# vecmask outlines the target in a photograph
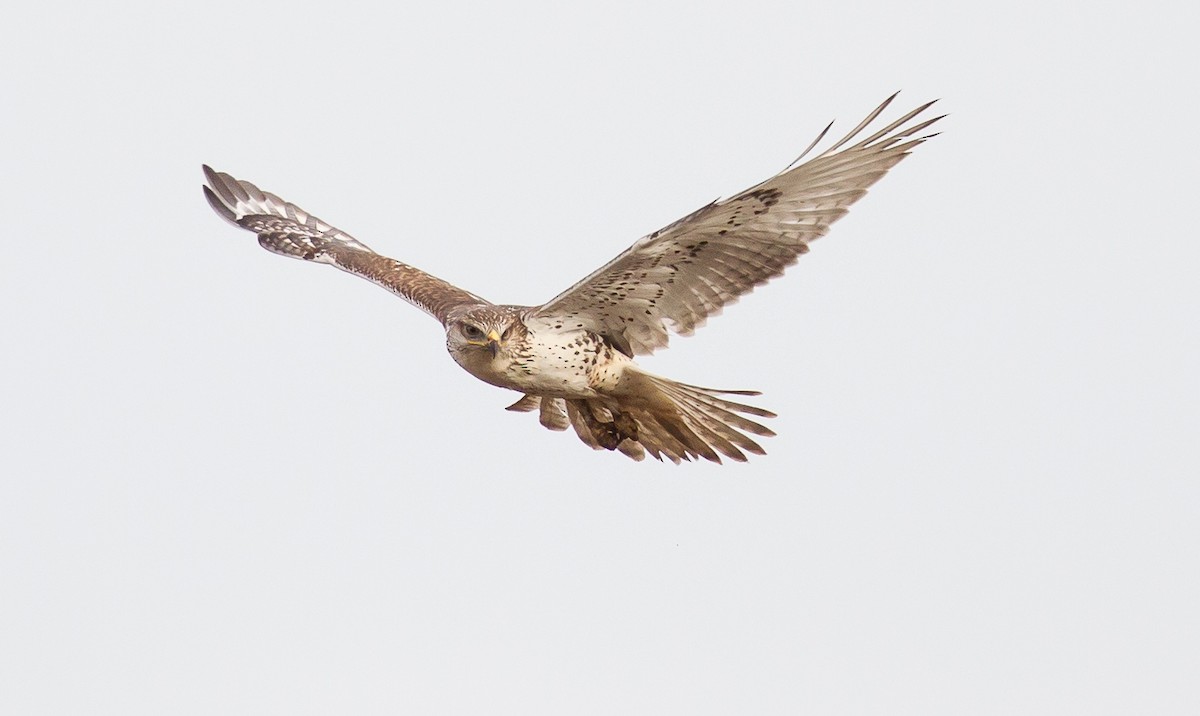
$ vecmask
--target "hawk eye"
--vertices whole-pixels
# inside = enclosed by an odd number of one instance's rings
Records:
[[[482,330],[473,325],[464,323],[462,326],[462,332],[466,338],[474,340],[481,339],[484,335]]]

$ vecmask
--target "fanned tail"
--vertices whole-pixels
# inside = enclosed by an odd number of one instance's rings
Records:
[[[690,385],[647,374],[642,374],[653,390],[647,409],[638,411],[643,416],[638,422],[645,428],[642,442],[655,458],[661,454],[674,462],[700,457],[720,464],[722,455],[738,462],[747,461],[746,453],[762,455],[766,452],[750,435],[769,437],[775,434],[772,430],[744,416],[748,415],[765,418],[775,417],[774,413],[761,408],[730,400],[722,396],[729,395],[750,396],[759,394],[752,391],[726,391]]]
[[[507,409],[522,412],[538,411],[540,422],[551,430],[565,430],[569,424],[582,442],[596,450],[616,450],[640,462],[648,454],[660,461],[666,459],[676,463],[701,458],[720,463],[723,456],[739,462],[748,460],[746,453],[761,455],[766,452],[750,435],[770,437],[776,433],[745,415],[766,418],[776,417],[772,412],[722,397],[727,395],[750,396],[759,394],[752,391],[725,391],[685,384],[631,369],[627,374],[629,379],[620,395],[575,399],[527,395]]]

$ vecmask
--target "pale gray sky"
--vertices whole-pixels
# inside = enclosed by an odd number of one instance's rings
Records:
[[[1200,710],[1200,403],[1196,204],[1197,55],[1183,3],[1152,3],[1128,12],[1060,1],[971,7],[957,3],[614,4],[583,10],[564,4],[412,4],[413,9],[217,2],[8,8],[0,51],[0,186],[6,224],[0,508],[0,712],[16,714],[615,714],[1191,714]],[[834,117],[844,131],[897,88],[896,113],[941,96],[942,132],[889,175],[787,275],[644,364],[679,381],[764,391],[759,403],[778,412],[767,456],[742,465],[632,463],[502,410],[515,396],[475,381],[449,360],[437,322],[383,291],[339,272],[273,256],[214,216],[200,195],[202,161],[280,194],[383,251],[500,302],[544,302],[649,231],[780,170]]]

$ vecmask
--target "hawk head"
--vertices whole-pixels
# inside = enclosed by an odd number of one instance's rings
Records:
[[[483,305],[452,313],[447,319],[446,326],[448,351],[463,366],[494,360],[502,356],[507,357],[513,341],[524,336],[527,332],[516,307]]]

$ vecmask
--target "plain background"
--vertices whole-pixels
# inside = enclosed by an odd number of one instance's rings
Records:
[[[529,4],[298,5],[221,3],[8,7],[0,53],[0,190],[4,211],[0,523],[0,711],[13,714],[650,713],[843,714],[1191,714],[1200,710],[1200,404],[1196,202],[1197,53],[1186,4],[1011,3]],[[652,230],[780,170],[834,117],[845,131],[894,90],[904,90],[888,118],[936,96],[949,119],[788,274],[643,364],[680,381],[765,391],[759,403],[780,413],[766,456],[741,465],[631,463],[501,409],[516,397],[473,380],[448,359],[437,322],[375,287],[336,271],[272,256],[212,214],[199,192],[202,161],[260,184],[388,253],[499,302],[541,303]]]

